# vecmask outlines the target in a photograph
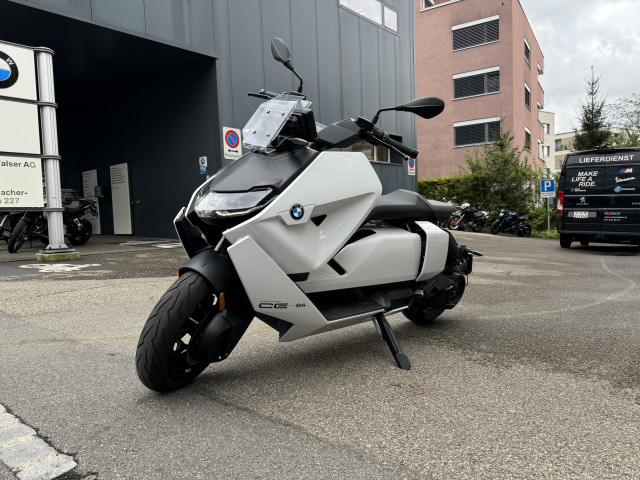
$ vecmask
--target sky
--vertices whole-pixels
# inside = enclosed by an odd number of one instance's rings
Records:
[[[610,104],[621,98],[630,98],[634,92],[640,93],[640,0],[520,0],[544,56],[544,74],[539,80],[545,92],[544,110],[556,113],[556,133],[572,131],[574,127],[579,128],[578,113],[580,100],[586,100],[585,79],[590,78],[592,65],[596,76],[600,76],[600,93]]]

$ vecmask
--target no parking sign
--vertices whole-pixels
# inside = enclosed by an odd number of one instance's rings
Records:
[[[223,127],[223,140],[224,158],[226,159],[235,160],[239,159],[242,155],[241,134],[240,129],[236,129],[227,127]]]
[[[417,175],[416,174],[416,167],[415,162],[417,161],[413,158],[409,158],[408,161],[407,166],[408,164],[408,175],[413,176]]]

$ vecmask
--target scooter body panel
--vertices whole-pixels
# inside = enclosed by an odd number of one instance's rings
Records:
[[[299,287],[307,293],[341,289],[412,280],[417,276],[421,253],[420,236],[402,229],[393,227],[363,227],[362,231],[373,232],[368,236],[345,246],[333,259],[342,270],[341,274],[328,264],[310,274],[306,281],[298,282]]]
[[[225,237],[232,245],[245,237],[251,237],[281,269],[285,274],[308,273],[323,267],[340,249],[360,226],[381,195],[382,189],[380,182],[370,163],[362,153],[334,152],[322,152],[287,188],[258,214],[246,221],[224,232]]]

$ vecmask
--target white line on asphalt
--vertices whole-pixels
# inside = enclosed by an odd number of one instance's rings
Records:
[[[39,437],[33,429],[24,424],[16,417],[8,412],[4,406],[0,404],[0,461],[15,473],[20,480],[49,480],[54,479],[68,472],[78,465],[71,456],[59,454],[56,450]]]

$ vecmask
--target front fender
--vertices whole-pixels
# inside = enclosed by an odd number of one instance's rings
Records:
[[[222,312],[218,314],[204,327],[199,336],[196,351],[192,353],[196,358],[210,362],[223,360],[230,354],[248,327],[254,317],[254,313],[251,304],[233,264],[227,255],[221,255],[212,250],[206,250],[197,254],[180,268],[178,274],[181,275],[189,271],[195,272],[205,278],[219,298],[224,298],[225,306]]]

